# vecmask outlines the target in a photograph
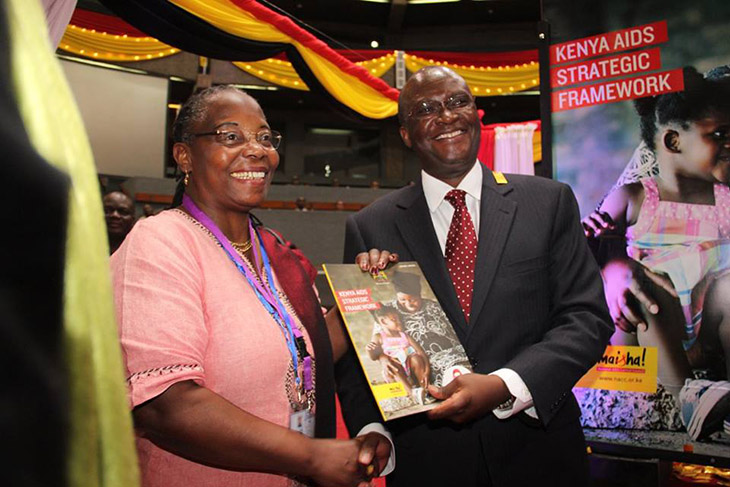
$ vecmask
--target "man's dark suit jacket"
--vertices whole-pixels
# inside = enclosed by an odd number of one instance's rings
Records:
[[[587,461],[583,434],[579,422],[579,408],[571,390],[579,378],[600,358],[614,329],[606,307],[599,270],[587,246],[580,223],[576,201],[568,185],[539,177],[507,175],[508,184],[497,184],[491,172],[484,167],[475,280],[470,323],[465,321],[435,233],[421,184],[403,188],[382,198],[348,219],[344,262],[353,262],[357,253],[374,248],[398,252],[401,261],[417,261],[464,346],[476,372],[486,374],[506,366],[519,374],[531,393],[540,420],[528,417],[524,412],[502,421],[491,413],[469,424],[458,426],[448,422],[429,422],[424,413],[389,422],[386,426],[394,435],[397,468],[388,478],[388,486],[457,486],[488,485],[503,486],[537,485],[578,486],[587,483]],[[353,435],[368,423],[382,421],[352,350],[337,365],[338,389],[346,422]]]

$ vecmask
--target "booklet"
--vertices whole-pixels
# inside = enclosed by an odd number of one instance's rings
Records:
[[[471,372],[472,368],[461,343],[416,262],[401,262],[373,275],[362,271],[356,264],[324,264],[324,269],[352,342],[377,404],[385,421],[433,409],[438,401],[427,392],[428,385],[443,386],[459,375]]]

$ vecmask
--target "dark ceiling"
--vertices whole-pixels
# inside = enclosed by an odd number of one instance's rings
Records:
[[[259,0],[259,2],[294,18],[333,48],[368,49],[373,39],[380,44],[379,49],[472,51],[500,51],[530,49],[535,48],[536,22],[540,20],[540,0],[461,0],[457,2],[437,4],[410,4],[405,0],[392,0],[388,3],[377,3],[358,0]],[[96,0],[79,0],[78,7],[105,13],[112,13]]]

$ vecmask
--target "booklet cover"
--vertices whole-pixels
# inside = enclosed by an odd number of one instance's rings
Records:
[[[385,421],[429,410],[436,405],[437,400],[427,393],[428,384],[443,386],[459,375],[471,372],[471,366],[461,343],[416,262],[401,262],[388,268],[374,276],[361,270],[356,264],[327,264],[323,266],[345,324],[373,394]]]

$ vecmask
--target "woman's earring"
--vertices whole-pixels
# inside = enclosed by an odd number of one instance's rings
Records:
[[[183,174],[185,174],[183,182],[185,186],[188,186],[190,177],[190,172],[187,171]]]

